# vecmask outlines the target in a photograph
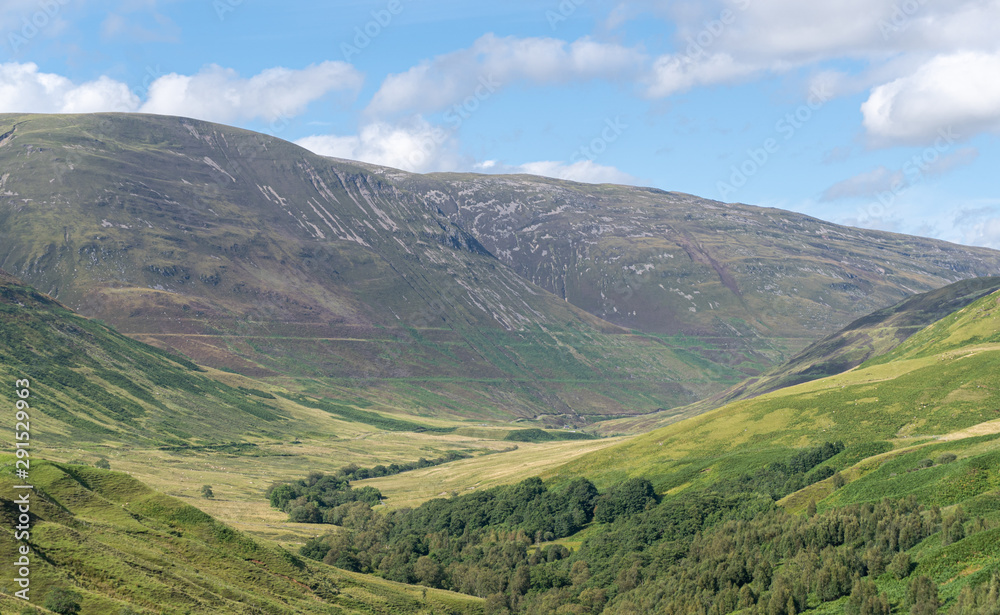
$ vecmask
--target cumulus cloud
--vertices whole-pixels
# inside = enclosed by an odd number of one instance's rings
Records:
[[[953,216],[952,224],[954,229],[959,233],[963,243],[1000,249],[1000,206],[993,204],[983,207],[971,207],[959,209]]]
[[[352,91],[360,87],[362,76],[350,66],[341,62],[328,62],[298,70],[272,68],[248,79],[242,79],[232,70],[212,65],[194,76],[171,74],[156,78],[148,88],[148,97],[144,103],[126,84],[105,76],[78,85],[62,75],[40,72],[36,63],[0,63],[0,112],[81,113],[109,111],[126,112],[142,112],[183,116],[222,122],[256,119],[274,120],[297,115],[304,111],[307,105],[331,91]]]
[[[297,70],[278,67],[265,70],[250,78],[242,78],[233,70],[212,64],[193,76],[170,74],[156,79],[149,87],[147,101],[141,107],[142,112],[170,115],[178,115],[219,122],[230,122],[254,119],[274,120],[299,115],[312,102],[332,91],[357,91],[362,82],[362,75],[347,63],[328,61]]]
[[[472,46],[422,62],[405,72],[388,76],[374,96],[368,107],[368,113],[378,116],[403,112],[437,112],[472,97],[481,99],[502,87],[518,82],[541,84],[564,83],[598,78],[617,79],[639,75],[645,58],[641,52],[615,44],[600,43],[586,38],[570,43],[554,38],[499,37],[488,33],[476,40]]]
[[[494,174],[531,174],[588,183],[637,184],[638,179],[614,167],[598,164],[590,160],[572,162],[550,161],[539,161],[516,165],[508,165],[495,160],[477,162],[459,153],[459,144],[453,133],[440,126],[432,124],[419,115],[400,123],[373,122],[362,127],[356,135],[316,135],[296,140],[297,144],[317,154],[381,165],[417,173],[470,170]]]
[[[870,197],[885,191],[890,191],[903,184],[905,177],[902,171],[891,171],[884,166],[880,166],[871,171],[859,174],[853,177],[840,181],[826,189],[820,200],[829,201],[849,198]]]
[[[571,163],[555,161],[541,161],[526,163],[512,168],[508,172],[532,174],[585,183],[599,183],[634,184],[638,183],[637,178],[612,166],[601,165],[589,160],[583,160]]]
[[[866,102],[862,104],[863,124],[876,145],[922,144],[934,141],[944,129],[952,131],[963,137],[970,137],[981,131],[998,131],[1000,125],[1000,53],[962,52],[934,57],[911,74],[875,88]]]
[[[78,113],[109,111],[135,111],[140,103],[139,99],[125,84],[106,77],[81,84],[76,84],[61,75],[40,72],[35,63],[0,63],[0,112]]]
[[[694,87],[736,82],[760,72],[767,67],[738,61],[726,53],[719,53],[704,57],[694,58],[685,54],[673,54],[661,56],[654,62],[648,78],[647,94],[654,98],[666,97],[676,93],[684,92]]]
[[[373,122],[362,127],[356,136],[316,135],[299,139],[297,144],[317,154],[372,163],[414,172],[450,171],[462,168],[463,162],[458,153],[458,145],[452,134],[440,127],[427,122],[424,118],[417,116],[404,122],[393,124],[381,121]]]

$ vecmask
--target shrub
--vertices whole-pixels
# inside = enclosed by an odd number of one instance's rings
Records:
[[[80,612],[81,607],[80,602],[81,598],[80,594],[72,590],[62,587],[58,587],[49,592],[46,597],[43,606],[47,609],[61,615],[74,615]]]
[[[203,498],[210,499],[214,498],[214,493],[212,487],[209,485],[203,485],[201,489],[201,493]]]
[[[110,470],[110,464],[107,459],[102,457],[95,463],[95,467],[99,469]]]
[[[944,453],[937,458],[937,463],[942,464],[946,464],[954,462],[958,457],[953,453]]]

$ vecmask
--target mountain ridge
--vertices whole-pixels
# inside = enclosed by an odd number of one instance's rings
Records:
[[[840,227],[786,212],[713,202],[652,189],[574,183],[537,177],[415,175],[383,167],[326,159],[274,137],[184,118],[123,114],[61,116],[6,114],[0,124],[15,127],[0,149],[0,231],[7,239],[0,248],[0,265],[87,316],[104,319],[129,336],[183,353],[202,364],[286,383],[302,391],[334,396],[356,389],[387,409],[404,408],[462,417],[535,417],[556,426],[682,406],[763,371],[868,309],[892,303],[909,291],[933,288],[955,279],[1000,271],[1000,252]]]

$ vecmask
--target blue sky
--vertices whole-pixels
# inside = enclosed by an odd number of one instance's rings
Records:
[[[800,0],[617,1],[591,0],[479,3],[444,0],[388,0],[317,3],[246,0],[3,0],[0,4],[0,111],[60,112],[137,111],[194,117],[271,133],[320,153],[417,171],[527,172],[583,181],[646,185],[721,200],[795,210],[836,222],[1000,248],[1000,197],[992,171],[1000,166],[1000,43],[1000,0],[844,0],[834,3],[807,3]]]

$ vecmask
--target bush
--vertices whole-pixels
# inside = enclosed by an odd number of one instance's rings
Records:
[[[99,469],[110,470],[110,464],[107,459],[102,457],[95,463],[95,467]]]
[[[938,457],[937,462],[939,464],[946,464],[954,462],[958,457],[953,453],[944,453]]]
[[[70,589],[60,587],[54,589],[47,594],[43,606],[47,609],[61,615],[74,615],[80,612],[81,607],[80,602],[81,598],[80,594]]]
[[[214,493],[212,487],[209,485],[203,485],[201,489],[201,493],[203,498],[210,499],[214,498]]]

